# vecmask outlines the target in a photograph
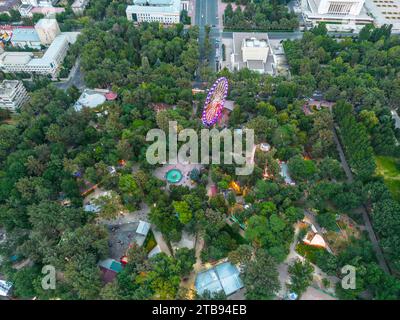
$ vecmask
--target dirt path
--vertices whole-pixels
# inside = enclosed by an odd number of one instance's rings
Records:
[[[295,232],[293,240],[291,244],[289,253],[284,262],[278,265],[278,269],[279,275],[279,279],[281,287],[277,295],[279,298],[284,299],[289,292],[286,285],[289,282],[290,276],[288,272],[288,268],[292,263],[298,259],[304,262],[305,258],[298,254],[295,250],[297,243],[297,237],[300,230],[297,224],[295,227]],[[329,279],[333,284],[341,280],[336,277],[329,276],[324,272],[317,266],[311,263],[314,269],[313,277],[314,281],[313,286],[321,286],[322,279],[325,278]],[[333,292],[329,293],[332,294]]]
[[[161,251],[165,253],[170,256],[171,256],[171,253],[167,244],[163,237],[161,232],[156,230],[156,229],[152,224],[151,229],[152,230],[158,245],[160,246]]]
[[[199,273],[203,268],[200,255],[204,245],[204,240],[199,235],[196,240],[195,247],[195,253],[196,261],[194,265],[193,266],[193,270],[184,282],[184,280],[182,280],[180,286],[187,289],[188,290],[188,294],[187,298],[191,300],[194,299],[195,289],[195,281],[197,273]]]

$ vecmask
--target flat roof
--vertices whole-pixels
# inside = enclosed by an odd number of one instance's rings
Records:
[[[53,18],[41,18],[35,25],[35,27],[48,28],[53,25],[57,24],[57,20]]]
[[[331,14],[318,14],[318,8],[320,1],[318,0],[308,0],[303,3],[304,7],[303,6],[302,10],[307,17],[307,18],[312,19],[318,19],[322,20],[326,19],[335,20],[343,20],[368,21],[373,22],[373,19],[368,15],[367,11],[363,5],[359,15],[355,15]],[[351,0],[350,0],[347,2],[356,2]]]
[[[33,59],[33,54],[30,52],[3,52],[0,56],[0,61],[5,65],[22,64],[26,64]]]
[[[148,234],[150,227],[150,223],[143,221],[142,222],[140,219],[139,224],[136,230],[136,233],[146,236]]]
[[[106,269],[111,270],[115,272],[120,272],[122,269],[122,265],[120,262],[113,259],[108,258],[108,259],[103,260],[99,262],[99,266],[100,266]]]
[[[180,0],[154,0],[148,5],[144,5],[140,2],[135,1],[134,3],[136,4],[127,6],[127,12],[142,13],[166,13],[173,14],[180,13]]]
[[[0,280],[0,296],[7,296],[9,293],[12,287],[12,283],[4,280]]]
[[[400,30],[400,0],[366,0],[364,5],[369,11],[375,19],[375,22],[380,26],[387,24],[392,24],[394,29],[398,31]]]
[[[102,93],[94,91],[95,90],[85,89],[74,106],[74,107],[76,111],[80,111],[83,107],[94,108],[100,105],[105,102],[106,102],[106,97]]]
[[[57,36],[56,37],[51,44],[47,50],[42,58],[45,61],[49,61],[47,62],[53,61],[56,56],[59,52],[61,47],[66,43],[64,42],[68,42],[68,38],[66,35],[62,34],[61,34]]]
[[[32,27],[33,28],[14,28],[13,31],[11,40],[12,42],[16,42],[21,41],[21,42],[26,41],[36,42],[40,42],[40,39],[38,35],[36,30]]]
[[[133,0],[133,4],[136,5],[147,5],[147,4],[151,6],[164,6],[173,5],[174,0]]]
[[[216,293],[222,290],[228,296],[235,292],[243,287],[243,283],[240,278],[240,273],[236,266],[229,262],[224,262],[206,271],[201,272],[197,274],[195,282],[196,290],[200,294],[207,290],[212,293]]]
[[[3,80],[3,81],[0,85],[0,95],[2,95],[7,94],[11,92],[22,82],[18,80]]]
[[[251,38],[249,39],[245,39],[244,42],[245,47],[264,48],[268,46],[268,43],[266,39],[263,39]]]
[[[247,60],[247,65],[248,69],[253,70],[264,70],[264,64],[262,60]]]
[[[2,0],[0,3],[0,12],[8,11],[19,4],[20,1],[18,0]]]
[[[262,60],[258,60],[263,64],[263,68],[260,66],[259,62],[255,60],[249,61],[251,63],[249,64],[243,61],[243,54],[242,50],[244,42],[252,45],[256,45],[260,48],[270,48],[269,39],[268,34],[264,32],[234,32],[232,37],[233,41],[233,47],[234,63],[239,69],[248,68],[252,70],[259,70],[263,69],[264,73],[273,73],[273,69],[272,64],[274,63],[274,59],[272,50],[268,50],[268,54],[265,64]],[[260,47],[263,43],[267,47]]]

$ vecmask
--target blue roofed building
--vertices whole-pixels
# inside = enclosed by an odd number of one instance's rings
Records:
[[[34,28],[14,28],[11,40],[11,44],[16,47],[24,48],[27,47],[35,49],[41,49],[41,42],[39,36],[37,32]]]
[[[216,293],[222,291],[228,296],[234,293],[243,287],[243,283],[240,277],[240,272],[236,266],[229,262],[224,262],[208,270],[198,273],[196,278],[195,283],[196,290],[198,294],[202,294],[206,291],[209,291],[211,293]]]

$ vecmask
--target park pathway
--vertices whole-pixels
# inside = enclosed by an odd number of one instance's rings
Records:
[[[390,274],[390,270],[384,256],[374,231],[367,211],[364,205],[360,208],[363,218],[365,227],[367,231],[374,250],[380,266],[388,274]],[[334,141],[335,141],[342,165],[343,168],[346,174],[347,178],[350,183],[354,181],[353,175],[345,157],[345,155],[341,144],[338,138],[337,132],[336,128],[333,129],[334,137]]]

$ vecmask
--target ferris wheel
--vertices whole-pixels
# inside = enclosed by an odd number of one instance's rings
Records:
[[[203,124],[207,126],[211,126],[217,122],[221,115],[227,95],[228,91],[228,81],[226,77],[218,78],[209,91],[204,105],[202,117]]]

